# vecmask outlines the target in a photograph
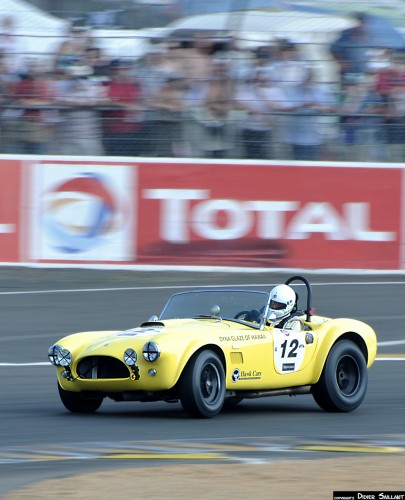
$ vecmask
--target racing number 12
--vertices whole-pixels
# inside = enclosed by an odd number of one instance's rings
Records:
[[[281,344],[282,350],[281,358],[287,357],[290,358],[298,356],[296,351],[297,351],[299,344],[298,340],[296,339],[292,339],[289,345],[289,350],[287,355],[286,356],[287,346],[287,339]]]

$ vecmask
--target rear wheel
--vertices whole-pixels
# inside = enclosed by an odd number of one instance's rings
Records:
[[[76,392],[66,391],[58,384],[59,395],[62,402],[66,409],[72,412],[77,413],[93,413],[102,405],[103,398],[98,398],[86,399],[82,397],[80,393]]]
[[[347,340],[343,340],[332,346],[319,381],[312,389],[312,393],[315,400],[320,407],[326,411],[335,412],[348,412],[354,410],[360,405],[364,398],[366,393],[368,381],[368,375],[366,361],[363,354],[358,346],[352,342]]]
[[[181,403],[184,409],[190,416],[200,418],[211,418],[220,412],[224,404],[225,390],[225,372],[222,363],[217,354],[210,350],[206,350],[199,353],[192,358],[184,369],[179,386],[179,395]]]

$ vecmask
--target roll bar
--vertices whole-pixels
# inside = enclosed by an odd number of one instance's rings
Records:
[[[311,286],[309,282],[306,278],[296,275],[298,276],[293,276],[287,279],[285,283],[286,285],[290,285],[293,281],[300,281],[305,284],[307,293],[307,300],[305,314],[306,312],[306,319],[309,323],[311,320],[311,311],[312,293]]]

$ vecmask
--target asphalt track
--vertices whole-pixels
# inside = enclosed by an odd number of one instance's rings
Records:
[[[299,458],[329,457],[337,453],[405,454],[405,327],[405,275],[357,274],[303,274],[312,280],[314,306],[319,314],[341,317],[354,317],[370,323],[377,332],[379,344],[378,359],[370,370],[368,394],[360,408],[350,414],[329,414],[320,410],[310,396],[278,397],[246,401],[210,420],[193,420],[186,416],[179,404],[155,403],[116,403],[107,400],[95,415],[75,415],[65,411],[58,398],[54,368],[47,363],[47,348],[59,338],[75,331],[128,328],[159,312],[169,296],[176,290],[215,286],[269,287],[286,279],[290,274],[274,272],[225,273],[111,271],[76,269],[45,269],[0,267],[0,497],[8,491],[42,479],[67,476],[79,472],[134,466],[152,466],[166,463],[205,462],[260,462],[292,457]]]

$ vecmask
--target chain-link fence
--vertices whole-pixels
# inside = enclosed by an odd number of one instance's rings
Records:
[[[405,161],[405,37],[385,19],[371,15],[339,16],[332,14],[263,11],[209,14],[190,19],[179,16],[176,21],[156,30],[96,29],[80,22],[66,24],[66,20],[51,18],[41,32],[29,32],[29,21],[20,21],[27,13],[23,10],[13,14],[0,10],[0,152],[10,154],[39,154],[217,158],[308,160],[381,161],[398,162]]]

